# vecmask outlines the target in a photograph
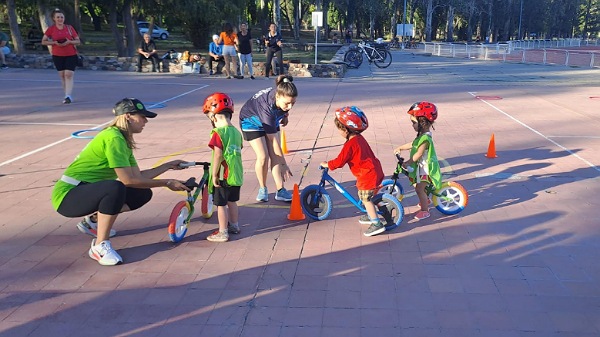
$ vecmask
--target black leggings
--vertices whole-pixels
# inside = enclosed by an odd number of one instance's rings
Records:
[[[127,187],[121,182],[116,180],[107,180],[94,183],[82,183],[68,192],[58,208],[58,213],[66,217],[79,217],[88,215],[97,212],[109,215],[115,215],[120,213],[124,205],[128,206],[130,210],[138,209],[150,201],[152,197],[152,193],[151,189],[143,189]]]
[[[284,74],[283,63],[282,54],[282,50],[280,49],[276,50],[273,48],[267,48],[266,57],[267,59],[265,67],[265,76],[269,76],[270,74],[271,66],[274,53],[277,58],[278,70],[278,75],[280,75]]]

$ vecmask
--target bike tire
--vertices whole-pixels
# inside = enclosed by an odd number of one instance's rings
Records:
[[[168,230],[168,234],[170,241],[176,243],[181,241],[185,236],[187,232],[188,226],[188,222],[187,220],[191,211],[191,207],[187,201],[181,201],[176,204],[171,213],[169,220]]]
[[[401,203],[393,196],[387,193],[377,193],[371,200],[373,204],[374,204],[381,222],[384,224],[386,231],[392,230],[398,227],[401,223],[403,219],[404,215],[404,209]]]
[[[386,50],[380,50],[380,55],[384,58],[378,57],[376,54],[373,61],[378,68],[386,68],[390,66],[392,62],[392,56],[390,52]]]
[[[386,179],[381,183],[382,187],[380,188],[378,192],[381,193],[387,193],[391,195],[397,199],[398,201],[402,201],[403,200],[404,192],[402,185],[398,182],[397,181],[394,185],[394,180],[392,179]]]
[[[361,52],[357,50],[349,50],[345,53],[344,58],[344,62],[347,64],[348,68],[359,68],[363,61]]]
[[[209,188],[208,189],[208,185],[205,184],[202,191],[201,196],[201,205],[200,203],[201,214],[203,218],[207,219],[211,218],[214,210],[213,197],[213,195],[208,192]]]
[[[464,210],[468,203],[468,194],[465,188],[457,182],[444,182],[440,188],[436,190],[434,195],[432,197],[432,201],[435,207],[442,213],[448,215],[452,215],[457,214]]]
[[[302,209],[307,216],[314,220],[324,220],[330,215],[333,207],[331,199],[325,189],[318,185],[309,185],[302,190],[300,197]]]

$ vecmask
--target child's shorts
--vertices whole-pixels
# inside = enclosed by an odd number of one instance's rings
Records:
[[[216,206],[226,206],[228,202],[235,202],[239,201],[240,197],[240,186],[228,186],[226,181],[220,181],[220,187],[214,187],[213,196],[213,204]]]
[[[422,175],[420,178],[421,181],[419,182],[424,182],[431,183],[431,180],[429,176],[427,175]],[[415,178],[409,178],[410,181],[412,185],[415,185],[417,183]]]
[[[357,192],[359,198],[363,203],[371,201],[371,200],[375,193],[375,190],[358,190],[358,194]]]

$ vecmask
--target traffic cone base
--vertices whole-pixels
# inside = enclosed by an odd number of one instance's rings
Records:
[[[495,158],[497,157],[495,147],[495,141],[494,134],[492,134],[490,140],[487,153],[486,156],[488,158]]]
[[[304,220],[305,216],[302,210],[299,191],[299,188],[297,184],[294,184],[294,188],[292,198],[290,209],[290,212],[287,217],[289,221],[290,220],[296,221],[297,220]]]

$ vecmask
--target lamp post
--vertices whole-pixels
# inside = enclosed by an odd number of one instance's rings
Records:
[[[407,0],[404,0],[403,15],[402,35],[402,41],[401,48],[403,51],[405,47],[404,44],[404,40],[405,32],[406,26],[405,28],[406,22],[407,4]]]
[[[523,7],[523,0],[521,0],[520,3],[520,13],[519,18],[518,35],[518,40],[522,39],[521,38],[521,27],[522,23]]]

